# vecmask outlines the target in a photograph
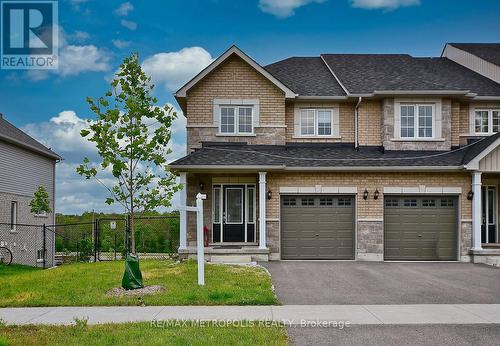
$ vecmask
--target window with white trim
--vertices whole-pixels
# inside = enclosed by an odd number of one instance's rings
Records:
[[[434,120],[435,116],[435,105],[431,104],[400,104],[400,138],[433,138],[435,130]]]
[[[235,135],[242,134],[253,134],[253,106],[220,106],[220,130],[219,128],[221,134],[231,134]]]
[[[332,136],[333,132],[333,109],[300,109],[300,136]]]
[[[474,109],[474,130],[476,134],[491,134],[496,133],[500,131],[500,109]]]

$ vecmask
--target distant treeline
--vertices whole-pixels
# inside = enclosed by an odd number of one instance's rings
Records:
[[[110,214],[86,212],[81,215],[70,215],[56,214],[56,252],[72,252],[90,248],[93,250],[94,234],[94,227],[93,220],[99,219],[99,228],[98,251],[107,253],[112,252],[123,253],[125,248],[126,214]],[[137,252],[173,253],[177,250],[179,239],[179,213],[177,211],[168,213],[152,212],[134,216],[134,226],[136,238],[136,248]],[[116,225],[116,229],[111,229],[112,222]]]

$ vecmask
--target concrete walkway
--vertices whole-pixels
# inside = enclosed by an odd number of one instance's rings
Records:
[[[74,318],[87,319],[89,324],[136,322],[147,322],[156,320],[227,321],[253,320],[258,321],[279,321],[288,326],[300,325],[308,321],[315,323],[319,321],[330,322],[349,322],[353,325],[376,325],[387,324],[391,325],[414,324],[500,324],[500,304],[421,304],[417,305],[298,305],[272,306],[168,306],[146,307],[58,307],[24,308],[0,308],[0,319],[9,324],[59,324],[68,325],[74,323]]]

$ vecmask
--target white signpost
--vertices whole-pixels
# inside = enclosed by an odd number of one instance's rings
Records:
[[[178,208],[188,211],[196,212],[197,216],[197,253],[198,275],[198,285],[203,286],[205,285],[204,265],[205,265],[204,256],[204,239],[203,228],[204,230],[203,221],[203,201],[207,198],[206,194],[198,193],[196,197],[196,207],[188,206],[181,206]]]

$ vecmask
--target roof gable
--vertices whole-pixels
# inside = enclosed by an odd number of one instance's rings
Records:
[[[47,157],[58,160],[62,158],[50,149],[46,147],[27,134],[10,123],[6,120],[0,114],[0,141],[4,141],[24,148],[40,154]]]
[[[221,64],[234,54],[238,56],[261,74],[285,93],[285,98],[294,98],[297,96],[295,92],[290,89],[256,62],[237,47],[233,45],[197,75],[188,82],[175,93],[175,96],[179,98],[185,98],[187,95],[187,91],[190,89],[205,77]]]

